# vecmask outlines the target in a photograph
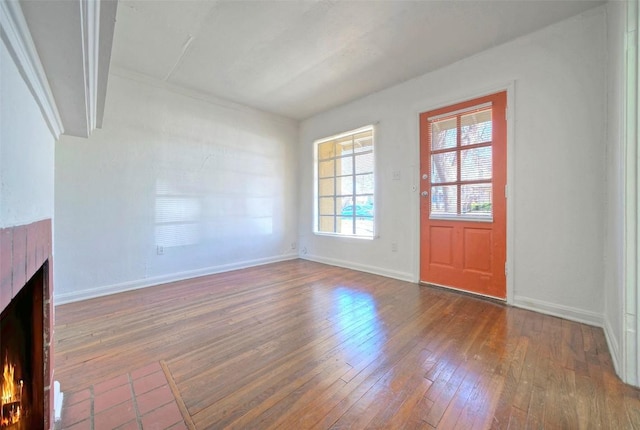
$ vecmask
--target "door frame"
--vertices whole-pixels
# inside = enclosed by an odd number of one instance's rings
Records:
[[[412,201],[414,217],[414,226],[415,230],[413,247],[416,251],[413,263],[413,278],[416,283],[420,283],[420,263],[421,259],[420,250],[421,224],[420,218],[420,114],[429,111],[505,91],[507,96],[507,122],[506,126],[507,174],[506,229],[506,303],[511,305],[514,301],[514,292],[515,266],[514,261],[515,227],[514,221],[515,209],[514,195],[515,185],[515,129],[514,125],[515,113],[515,90],[516,82],[512,80],[500,85],[485,87],[476,90],[468,89],[431,99],[425,105],[418,105],[414,111],[415,125],[414,129],[415,143],[415,157],[416,163],[412,166],[413,176],[412,191],[414,195]]]

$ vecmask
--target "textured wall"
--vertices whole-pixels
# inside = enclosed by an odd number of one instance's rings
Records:
[[[510,96],[511,108],[509,152],[510,199],[508,203],[511,300],[519,305],[598,324],[602,321],[603,252],[605,145],[605,119],[606,109],[605,72],[606,8],[600,7],[511,42],[491,49],[442,69],[316,116],[301,123],[299,248],[310,258],[414,280],[418,279],[419,196],[413,188],[418,182],[418,113],[502,88],[514,83]],[[377,210],[379,238],[369,241],[317,236],[313,234],[313,141],[334,133],[377,122]],[[400,171],[401,179],[394,180],[393,171]],[[396,242],[397,252],[391,251]]]
[[[103,129],[95,131],[88,140],[63,136],[56,148],[56,298],[58,303],[249,265],[293,257],[297,252],[292,246],[296,241],[296,197],[297,124],[292,121],[228,103],[213,101],[163,87],[161,83],[132,77],[122,72],[110,76]]]

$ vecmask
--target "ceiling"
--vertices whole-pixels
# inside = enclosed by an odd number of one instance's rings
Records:
[[[330,0],[308,1],[186,1],[119,0],[112,55],[112,65],[149,76],[175,85],[295,119],[303,119],[333,107],[442,67],[469,56],[585,11],[604,2],[587,0],[551,1],[547,0],[415,1],[342,1]]]

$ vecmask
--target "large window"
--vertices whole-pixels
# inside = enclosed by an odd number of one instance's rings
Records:
[[[366,237],[372,238],[374,234],[375,207],[374,202],[374,128],[370,126],[316,141],[316,194],[317,198],[316,217],[316,233]]]

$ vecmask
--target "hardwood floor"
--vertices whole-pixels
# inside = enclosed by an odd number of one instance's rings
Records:
[[[640,429],[640,391],[623,384],[615,374],[602,329],[433,288],[301,260],[294,260],[139,290],[56,307],[55,376],[67,394],[163,359],[197,429],[240,428],[278,429],[403,428],[469,429],[473,428],[618,429]]]

